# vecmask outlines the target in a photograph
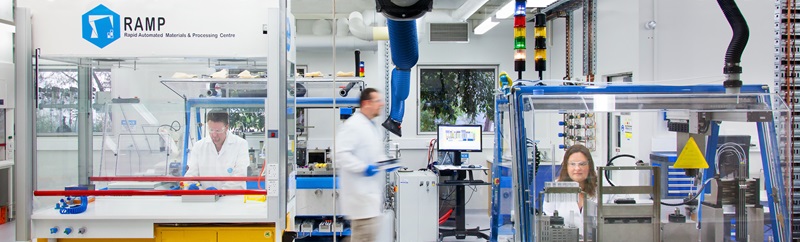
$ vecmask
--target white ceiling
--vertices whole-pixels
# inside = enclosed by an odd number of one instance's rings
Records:
[[[346,17],[353,11],[375,10],[375,0],[290,0],[290,4],[291,10],[296,19],[332,19],[333,9],[335,3],[336,18]],[[433,0],[433,12],[443,12],[449,15],[452,11],[457,9],[462,6],[465,2],[475,0]],[[505,3],[512,0],[489,0],[486,4],[473,15],[470,19],[482,19],[495,11]]]

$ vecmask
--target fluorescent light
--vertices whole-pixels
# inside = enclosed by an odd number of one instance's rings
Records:
[[[497,25],[500,22],[497,22],[493,21],[491,17],[485,20],[480,24],[478,26],[474,28],[474,32],[476,35],[480,35],[484,34]]]
[[[526,7],[529,8],[542,8],[546,7],[551,4],[557,1],[555,0],[528,0],[526,3]]]
[[[512,0],[506,4],[498,10],[495,14],[496,18],[501,19],[505,19],[510,17],[513,15],[515,6],[515,0]]]

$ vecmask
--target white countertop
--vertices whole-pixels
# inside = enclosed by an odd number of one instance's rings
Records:
[[[14,165],[14,161],[12,160],[2,160],[4,161],[0,161],[0,169],[8,168]]]
[[[32,220],[61,220],[65,219],[76,220],[148,220],[157,223],[184,223],[191,222],[195,223],[212,222],[267,222],[267,215],[268,211],[266,203],[260,203],[249,201],[245,204],[243,196],[221,196],[217,202],[182,202],[180,197],[174,197],[97,197],[95,202],[91,203],[84,213],[63,215],[53,208],[43,208],[35,211],[31,216]]]

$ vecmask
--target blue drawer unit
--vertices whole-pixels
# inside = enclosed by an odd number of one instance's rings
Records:
[[[654,166],[660,167],[661,187],[661,199],[681,199],[687,197],[693,188],[693,179],[690,177],[685,175],[684,169],[673,168],[673,166],[677,158],[677,152],[655,152],[650,155],[651,164]]]

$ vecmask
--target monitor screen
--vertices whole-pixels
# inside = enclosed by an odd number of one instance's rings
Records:
[[[439,151],[454,151],[477,152],[482,151],[482,125],[439,125],[437,130],[438,148]]]

